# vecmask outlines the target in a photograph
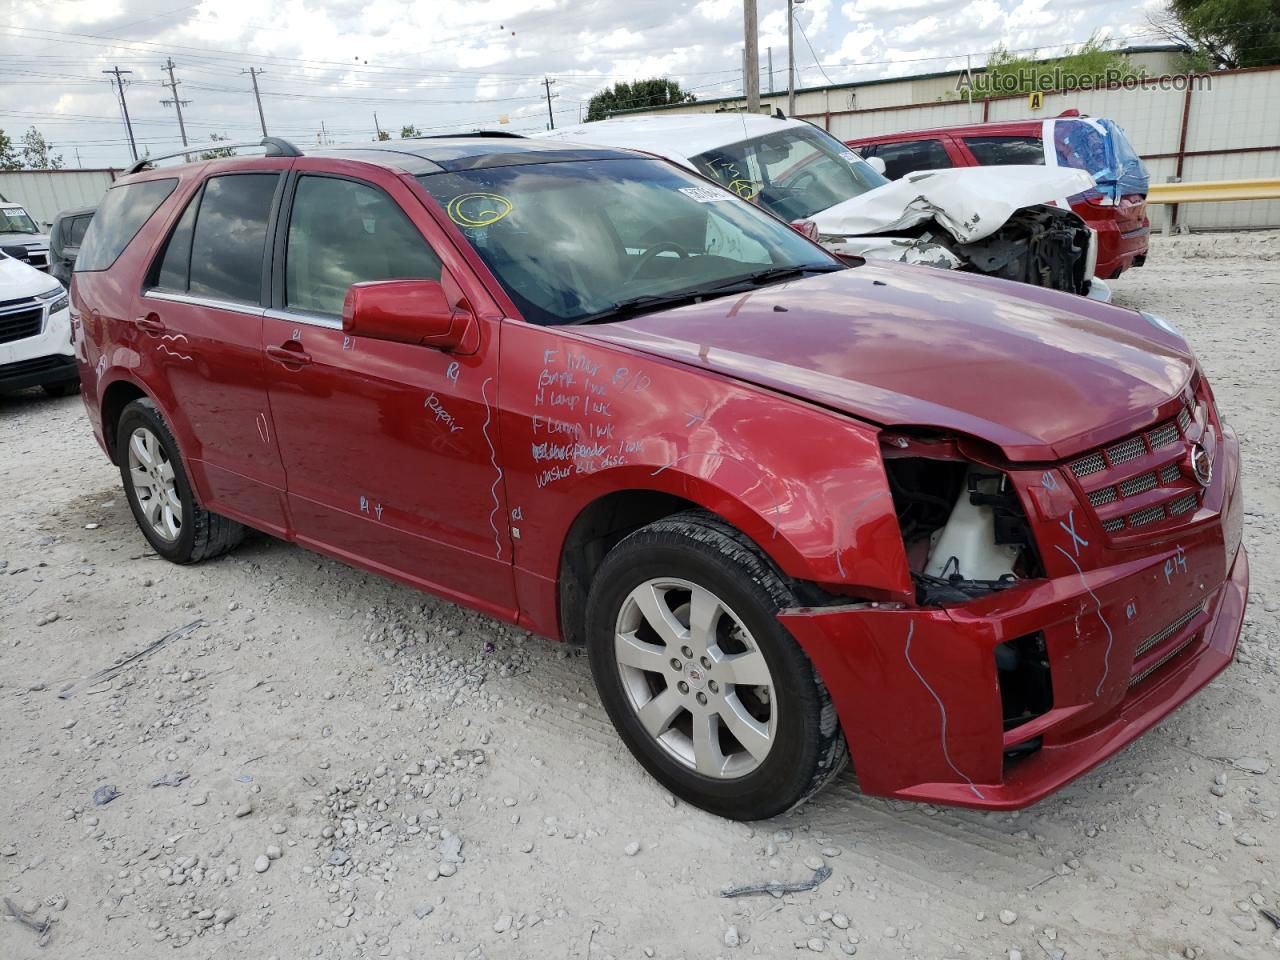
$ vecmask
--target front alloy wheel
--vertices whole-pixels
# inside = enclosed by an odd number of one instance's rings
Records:
[[[676,761],[709,777],[736,778],[755,770],[770,754],[776,725],[772,676],[763,654],[741,619],[712,591],[685,580],[668,578],[647,580],[629,593],[619,612],[613,648],[627,699],[644,729]]]
[[[781,813],[810,797],[841,768],[847,752],[831,699],[807,657],[777,618],[778,611],[797,605],[788,584],[757,546],[721,518],[703,511],[691,510],[657,521],[630,534],[608,552],[593,579],[587,605],[585,631],[593,676],[603,704],[623,740],[639,762],[674,794],[712,813],[738,820],[760,819]]]

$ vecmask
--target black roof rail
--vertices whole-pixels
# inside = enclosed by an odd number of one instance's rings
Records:
[[[210,145],[190,146],[182,150],[160,155],[144,157],[126,168],[122,175],[129,175],[140,172],[160,160],[181,156],[188,157],[209,150],[218,150],[239,149],[251,147],[261,147],[265,149],[265,157],[303,157],[303,152],[290,142],[281,138],[273,137],[265,137],[258,141],[235,143],[224,143],[220,141],[211,141]]]
[[[526,139],[525,135],[510,131],[494,130],[474,130],[465,132],[436,134],[420,134],[416,136],[402,139],[447,139],[469,137],[504,138],[513,138]]]

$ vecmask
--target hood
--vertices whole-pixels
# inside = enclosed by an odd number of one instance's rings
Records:
[[[0,234],[0,246],[14,245],[38,249],[48,249],[49,237],[45,234],[36,234],[7,232]]]
[[[58,282],[47,274],[27,264],[4,255],[0,260],[0,301],[36,296],[53,288]]]
[[[861,236],[906,229],[933,218],[960,243],[970,243],[986,238],[1004,225],[1015,210],[1075,195],[1093,187],[1093,178],[1082,170],[1026,165],[1007,165],[916,172],[810,216],[824,236]]]
[[[975,436],[999,446],[1011,461],[1061,460],[1153,422],[1188,383],[1195,361],[1182,339],[1159,329],[1139,314],[1080,297],[981,276],[870,261],[862,266],[608,324],[576,328],[585,336],[734,377],[887,426],[927,426]]]

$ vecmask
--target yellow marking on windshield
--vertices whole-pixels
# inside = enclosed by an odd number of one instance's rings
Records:
[[[446,208],[447,214],[454,223],[465,228],[477,228],[489,226],[505,218],[514,208],[510,200],[503,196],[491,193],[469,193],[457,196],[450,200]]]

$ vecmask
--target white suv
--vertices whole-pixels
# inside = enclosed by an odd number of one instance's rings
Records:
[[[72,344],[68,294],[62,284],[45,273],[15,258],[0,253],[0,392],[40,385],[51,396],[64,396],[77,390],[79,379]]]

